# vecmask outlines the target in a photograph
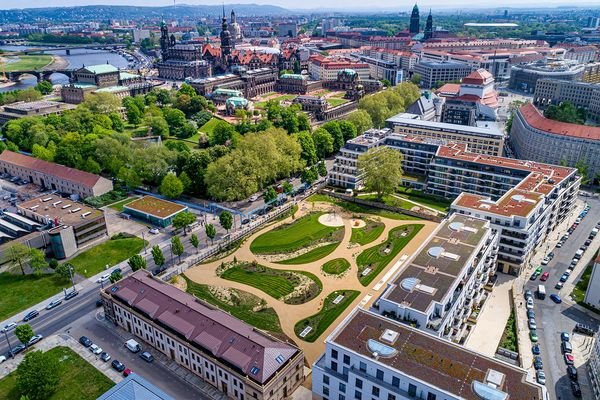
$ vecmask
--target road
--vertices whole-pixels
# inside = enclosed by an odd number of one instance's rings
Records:
[[[546,386],[552,399],[561,400],[574,398],[571,391],[569,378],[566,373],[566,366],[560,348],[560,332],[567,332],[571,334],[575,324],[579,322],[598,328],[600,321],[593,319],[564,301],[560,304],[555,304],[548,296],[553,293],[558,293],[564,299],[569,296],[572,286],[568,285],[559,292],[554,287],[570,263],[575,253],[588,237],[589,233],[600,219],[600,199],[587,197],[583,199],[589,202],[591,208],[588,214],[562,247],[558,249],[546,248],[546,254],[553,250],[555,254],[554,259],[543,269],[551,274],[545,283],[547,295],[545,300],[534,299],[534,307],[540,348],[547,380]],[[585,340],[581,335],[573,340],[575,361],[578,368],[578,375],[584,399],[591,396],[586,370],[581,358],[582,353],[576,344]],[[586,263],[579,262],[572,274],[576,276],[568,281],[577,282],[584,271]],[[539,284],[544,284],[538,279],[534,281],[527,280],[525,287],[535,293]],[[589,259],[594,251],[589,248],[584,255],[584,259]],[[592,244],[597,248],[600,239],[596,238]],[[562,236],[563,232],[554,235]],[[555,236],[550,239],[555,241]]]

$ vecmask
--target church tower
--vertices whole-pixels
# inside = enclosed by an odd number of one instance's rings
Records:
[[[168,28],[166,23],[163,19],[160,26],[161,34],[160,40],[161,54],[164,62],[165,59],[166,61],[168,46],[169,48],[169,41]]]
[[[223,6],[222,29],[220,34],[221,44],[221,57],[225,63],[229,55],[231,55],[232,45],[231,35],[228,29],[227,19],[226,19],[224,6]]]
[[[415,35],[419,33],[420,31],[420,21],[419,10],[417,4],[415,4],[413,8],[412,13],[410,18],[410,22],[409,31],[411,35]]]
[[[431,8],[430,11],[426,21],[426,25],[424,35],[424,39],[427,40],[433,38],[433,23],[432,19]]]

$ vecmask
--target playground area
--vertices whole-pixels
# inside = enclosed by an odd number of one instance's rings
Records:
[[[329,202],[322,196],[313,196],[300,203],[297,211],[291,216],[268,226],[246,239],[236,251],[212,262],[197,265],[184,272],[188,291],[228,311],[249,323],[263,329],[267,326],[274,327],[270,331],[277,335],[284,334],[303,349],[308,363],[313,363],[323,350],[323,341],[336,325],[357,305],[368,309],[386,287],[385,283],[402,268],[403,264],[438,224],[432,221],[420,220],[400,214],[382,215],[374,209],[355,209],[339,202]],[[261,314],[269,318],[269,324],[256,320]]]

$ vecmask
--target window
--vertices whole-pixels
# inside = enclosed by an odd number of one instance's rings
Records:
[[[413,384],[409,384],[408,388],[408,392],[409,396],[411,396],[415,397],[416,395],[417,387]]]
[[[362,362],[360,362],[359,366],[359,370],[362,372],[366,372],[366,363]]]
[[[347,355],[343,355],[343,363],[349,365],[350,363],[350,357]]]
[[[329,384],[330,382],[329,376],[325,375],[323,375],[323,384]]]
[[[330,395],[329,394],[329,388],[327,387],[323,387],[323,394],[326,396]]]
[[[339,394],[338,399],[339,400],[345,400],[345,395]]]
[[[427,400],[436,400],[436,394],[434,394],[430,392],[428,392]]]
[[[339,385],[339,391],[345,393],[346,389],[346,385],[344,383],[340,382]]]
[[[361,400],[362,398],[362,393],[360,391],[356,390],[355,391],[355,399]]]
[[[388,400],[396,400],[396,396],[393,394],[389,393],[388,396]]]
[[[357,378],[355,382],[355,387],[361,389],[363,386],[363,384],[362,380],[361,380]]]
[[[397,387],[397,389],[400,385],[400,381],[398,377],[392,377],[392,386]]]
[[[380,380],[383,380],[384,378],[384,374],[382,370],[378,369],[377,368],[376,374],[376,378]]]
[[[331,364],[331,369],[337,372],[337,362],[332,361]]]
[[[336,360],[338,359],[338,351],[334,349],[332,349],[331,352],[331,357]]]
[[[380,391],[379,387],[373,386],[372,389],[372,395],[378,397],[380,393]]]

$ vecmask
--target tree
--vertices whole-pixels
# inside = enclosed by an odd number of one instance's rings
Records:
[[[156,245],[152,247],[151,252],[154,262],[156,266],[161,267],[165,264],[165,259],[164,255],[162,251],[158,245]]]
[[[182,129],[187,122],[185,115],[181,110],[172,108],[163,108],[163,114],[166,121],[172,133],[177,133],[181,129]]]
[[[145,123],[150,129],[151,134],[155,136],[159,136],[164,137],[169,135],[169,126],[167,122],[163,116],[150,116],[145,119]]]
[[[134,189],[142,184],[141,180],[136,172],[130,168],[122,167],[118,170],[117,179],[121,181],[128,189]]]
[[[284,181],[282,185],[283,192],[289,195],[290,194],[292,193],[294,188],[292,184],[288,181]]]
[[[349,115],[346,120],[354,125],[356,129],[356,132],[361,134],[367,130],[373,127],[373,123],[371,118],[369,114],[364,110],[357,110]]]
[[[219,221],[222,227],[223,227],[228,233],[230,228],[231,230],[233,223],[233,217],[231,213],[227,211],[224,211],[220,213],[219,217]]]
[[[45,253],[41,250],[34,248],[30,250],[30,259],[29,263],[34,272],[34,274],[38,276],[41,275],[43,269],[47,268],[49,265],[45,257]]]
[[[200,242],[198,236],[195,234],[191,234],[190,238],[190,242],[192,246],[196,249],[196,253],[198,250],[198,249]]]
[[[59,382],[58,369],[58,365],[51,357],[48,353],[44,353],[40,351],[28,352],[17,368],[16,373],[16,381],[18,392],[22,395],[28,396],[30,400],[45,400],[51,397],[56,390]]]
[[[134,272],[139,270],[142,269],[146,269],[146,262],[145,258],[138,254],[137,254],[133,256],[128,260],[128,264]]]
[[[88,109],[93,114],[104,114],[106,115],[112,112],[118,112],[122,104],[119,98],[113,94],[107,93],[91,93],[86,96],[84,101],[81,106]]]
[[[391,86],[391,82],[387,79],[381,79],[380,82],[384,85],[382,86],[389,87]]]
[[[181,255],[183,254],[184,250],[184,246],[179,236],[175,236],[171,238],[171,250],[174,255],[178,256],[178,262],[181,262]]]
[[[571,102],[566,101],[558,105],[549,105],[545,112],[544,116],[550,119],[569,123],[580,124],[584,124],[587,118],[587,114],[585,109],[575,107]]]
[[[591,180],[589,174],[589,166],[584,160],[580,159],[576,164],[575,167],[578,171],[578,173],[581,177],[581,184],[583,185],[587,185],[590,181]]]
[[[305,169],[302,173],[301,180],[304,184],[310,185],[318,179],[318,174],[317,170],[313,165],[313,167]]]
[[[29,341],[35,334],[32,328],[29,324],[24,324],[16,327],[15,331],[15,335],[16,335],[20,342],[26,345]]]
[[[43,80],[39,82],[38,82],[34,88],[41,93],[41,94],[46,95],[50,94],[53,90],[53,86],[51,82],[47,80]]]
[[[344,146],[345,143],[344,138],[339,122],[334,120],[335,121],[330,121],[324,124],[322,128],[328,131],[331,135],[334,141],[333,148],[334,152],[338,152],[340,148]]]
[[[276,199],[277,197],[277,193],[273,187],[268,187],[265,191],[263,195],[264,201],[265,203],[269,203]]]
[[[121,273],[122,272],[115,271],[110,275],[109,279],[111,283],[115,283],[122,279],[123,277]]]
[[[24,276],[25,275],[25,271],[24,267],[31,254],[29,247],[19,242],[15,242],[14,244],[10,246],[7,250],[7,259],[11,264],[11,268],[19,268]]]
[[[205,227],[205,232],[208,238],[210,238],[211,242],[211,244],[214,244],[214,239],[216,235],[216,228],[211,224],[206,224]]]
[[[209,135],[209,146],[220,145],[226,145],[230,144],[232,140],[235,133],[235,129],[234,126],[224,121],[219,121],[214,127],[212,134]]]
[[[133,126],[138,126],[142,121],[142,115],[143,117],[142,111],[138,108],[136,104],[130,101],[129,106],[126,106],[127,115],[127,119],[129,123],[135,125]]]
[[[327,168],[325,162],[322,161],[318,163],[317,167],[317,171],[319,176],[323,177],[327,176]]]
[[[417,73],[414,73],[411,78],[410,81],[414,84],[418,86],[419,86],[422,80],[422,78],[421,74]]]
[[[179,213],[173,218],[172,222],[173,226],[177,229],[183,229],[184,235],[188,234],[187,233],[187,227],[196,221],[196,215],[188,211],[184,211]]]
[[[318,128],[313,134],[313,139],[316,150],[318,157],[322,159],[326,157],[332,153],[334,148],[334,140],[331,134],[326,130],[322,128]]]
[[[72,265],[68,263],[65,263],[58,265],[55,270],[55,273],[63,279],[68,281],[71,277]]]
[[[354,138],[357,136],[357,130],[356,126],[352,123],[348,121],[344,120],[340,120],[342,121],[339,121],[339,126],[342,133],[344,142]]]
[[[385,195],[394,191],[401,181],[402,175],[402,170],[401,166],[402,156],[400,152],[387,147],[374,148],[359,156],[358,161],[358,169],[363,176],[363,183],[366,190],[376,192],[377,198],[381,201]]]
[[[173,173],[168,173],[163,179],[159,188],[159,192],[166,197],[172,199],[178,198],[182,194],[184,189],[183,184],[179,178]]]

